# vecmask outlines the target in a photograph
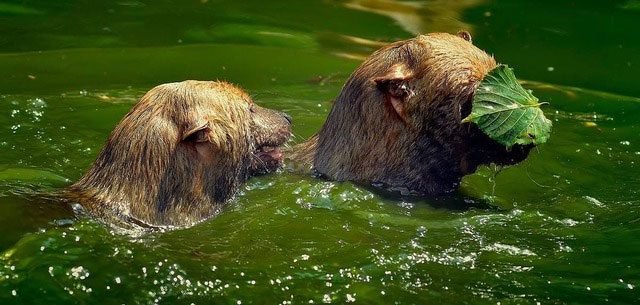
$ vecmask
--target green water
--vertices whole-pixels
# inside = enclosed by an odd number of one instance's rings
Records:
[[[382,1],[139,1],[0,1],[0,304],[307,304],[311,303],[408,304],[640,304],[640,98],[640,37],[635,30],[640,19],[640,1]],[[554,124],[553,136],[523,163],[497,173],[488,167],[465,179],[459,193],[439,199],[391,198],[350,183],[329,182],[287,172],[250,180],[220,216],[189,229],[137,237],[114,235],[96,222],[75,219],[69,208],[45,195],[78,179],[91,163],[113,127],[143,93],[158,83],[188,79],[224,79],[243,85],[261,105],[288,112],[294,119],[294,130],[298,143],[318,129],[345,79],[362,58],[377,48],[375,41],[387,42],[411,37],[418,32],[442,31],[455,32],[462,28],[472,31],[475,43],[512,67],[540,99],[551,102],[544,110]]]

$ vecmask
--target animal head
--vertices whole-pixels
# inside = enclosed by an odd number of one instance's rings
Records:
[[[150,224],[184,225],[192,223],[213,215],[222,204],[233,196],[240,184],[253,174],[269,172],[281,166],[282,158],[279,148],[290,136],[290,119],[282,113],[260,107],[241,89],[224,82],[186,81],[157,86],[146,93],[114,129],[99,156],[85,176],[71,188],[88,197],[89,209],[99,215],[113,211],[123,217],[128,217]]]
[[[479,164],[491,163],[508,164],[518,162],[526,157],[529,148],[515,147],[511,152],[487,137],[475,125],[461,122],[470,112],[474,92],[485,75],[497,65],[494,59],[471,43],[471,35],[465,31],[455,35],[440,33],[422,35],[412,39],[391,44],[375,52],[351,75],[335,103],[325,124],[319,134],[314,166],[317,171],[333,179],[380,183],[392,188],[405,188],[413,192],[423,194],[435,194],[451,191],[457,187],[463,175],[474,172]]]

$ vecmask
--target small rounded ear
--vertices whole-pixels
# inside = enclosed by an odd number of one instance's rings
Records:
[[[467,31],[462,30],[464,31],[458,31],[457,36],[458,36],[471,43],[472,43],[472,38],[471,34]]]
[[[204,124],[191,128],[183,134],[182,139],[183,142],[200,143],[207,142],[211,142],[209,135],[210,131],[209,122],[204,123]]]
[[[399,64],[391,67],[391,69],[383,76],[377,77],[374,79],[377,89],[383,93],[387,102],[391,104],[397,115],[405,122],[405,111],[404,104],[408,99],[414,95],[409,83],[414,77],[413,73],[405,64]]]
[[[183,134],[182,138],[182,142],[192,144],[195,151],[199,157],[200,161],[206,164],[210,164],[213,162],[215,154],[219,151],[219,143],[215,143],[213,137],[212,130],[210,127],[209,122],[204,123],[196,125],[196,127],[191,128]]]

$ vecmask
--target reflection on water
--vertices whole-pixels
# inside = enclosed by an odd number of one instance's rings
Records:
[[[392,19],[406,31],[415,35],[431,32],[447,32],[463,30],[473,33],[473,26],[463,21],[462,15],[465,10],[482,4],[485,0],[471,0],[453,1],[441,0],[417,1],[376,0],[352,0],[345,3],[345,6],[350,8],[387,16]]]

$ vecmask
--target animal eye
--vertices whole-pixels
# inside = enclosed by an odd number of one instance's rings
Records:
[[[458,36],[469,42],[472,42],[472,37],[470,33],[466,31],[461,31],[457,33]]]
[[[249,108],[249,110],[251,113],[255,113],[255,111],[254,104],[251,104]]]
[[[195,132],[190,135],[184,139],[184,141],[196,143],[200,143],[207,142],[208,140],[208,129],[203,129]]]

